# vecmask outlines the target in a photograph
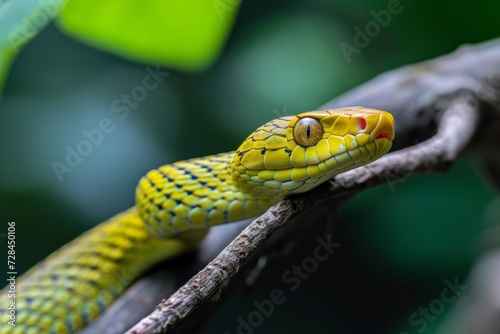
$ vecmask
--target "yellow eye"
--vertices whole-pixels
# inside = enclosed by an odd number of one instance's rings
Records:
[[[297,121],[294,127],[293,132],[294,138],[297,144],[301,146],[306,147],[312,146],[317,144],[322,138],[324,131],[323,127],[319,121],[313,118],[306,117]]]

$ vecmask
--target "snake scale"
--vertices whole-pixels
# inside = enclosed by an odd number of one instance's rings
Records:
[[[207,233],[209,227],[259,215],[286,196],[307,191],[340,173],[371,162],[389,151],[394,137],[394,119],[390,113],[361,107],[308,112],[293,116],[282,117],[268,122],[249,135],[236,151],[182,161],[160,167],[151,171],[140,180],[136,192],[136,205],[93,228],[63,247],[35,266],[17,280],[15,299],[8,298],[5,287],[0,296],[0,333],[73,333],[93,321],[144,271],[160,261],[176,256],[196,247]],[[9,309],[10,300],[15,300],[15,313]],[[15,327],[8,324],[15,317]]]

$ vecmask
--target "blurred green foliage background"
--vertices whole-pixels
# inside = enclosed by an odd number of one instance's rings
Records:
[[[153,1],[146,4],[132,1],[69,1],[61,16],[54,11],[55,20],[16,46],[9,34],[20,29],[39,11],[38,2],[25,0],[25,8],[8,12],[13,1],[0,2],[0,80],[4,78],[0,109],[0,221],[0,233],[7,233],[7,221],[16,221],[17,231],[16,266],[22,272],[79,234],[134,203],[134,190],[138,179],[150,169],[169,162],[235,149],[252,130],[270,119],[314,109],[343,92],[384,71],[451,52],[462,44],[480,42],[500,36],[500,27],[497,23],[500,6],[497,1],[482,0],[467,4],[455,1],[400,1],[399,10],[361,52],[352,54],[348,62],[339,45],[353,42],[356,27],[363,29],[382,10],[386,10],[395,1],[329,1],[325,0],[251,1]],[[338,238],[342,245],[337,260],[328,263],[254,333],[313,331],[319,333],[417,333],[422,328],[409,323],[408,316],[438,296],[445,280],[463,279],[481,250],[480,237],[486,227],[499,222],[485,222],[482,215],[495,196],[471,160],[464,157],[448,174],[417,176],[360,193],[341,210],[342,221]],[[64,164],[69,148],[75,150],[87,132],[97,128],[103,119],[110,119],[114,128],[71,171],[56,176],[54,161]],[[230,307],[218,313],[205,332],[235,332],[237,315],[250,313],[254,296],[238,298],[238,307]],[[127,105],[123,95],[138,96],[145,77],[158,67],[163,74],[160,83]],[[279,273],[276,281],[260,287],[264,297],[279,283]],[[439,325],[441,317],[428,323],[427,334]],[[284,272],[292,263],[285,263],[276,272]]]

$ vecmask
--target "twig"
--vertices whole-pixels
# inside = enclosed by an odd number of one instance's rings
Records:
[[[465,93],[448,102],[442,101],[444,113],[440,120],[436,135],[421,144],[389,154],[369,165],[339,175],[325,187],[320,187],[306,194],[284,200],[273,206],[263,215],[254,221],[212,261],[167,300],[163,300],[152,313],[127,332],[131,334],[148,333],[164,333],[171,329],[204,302],[218,297],[225,281],[235,274],[260,245],[275,231],[292,218],[310,207],[320,200],[330,199],[354,193],[360,190],[386,182],[392,182],[416,173],[433,171],[440,172],[449,168],[457,156],[470,142],[479,124],[480,116],[478,99],[472,94]]]

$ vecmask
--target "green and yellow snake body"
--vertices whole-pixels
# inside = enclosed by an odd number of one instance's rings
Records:
[[[5,288],[0,295],[0,333],[73,333],[93,321],[144,271],[160,261],[176,256],[196,247],[206,234],[209,227],[259,215],[286,196],[307,191],[340,173],[370,163],[390,150],[394,136],[394,121],[391,113],[360,107],[309,112],[275,119],[260,127],[249,136],[236,151],[173,163],[151,171],[141,179],[137,188],[137,199],[135,207],[117,215],[87,232],[51,255],[17,280],[15,299],[9,298]],[[9,306],[15,300],[15,318]]]

